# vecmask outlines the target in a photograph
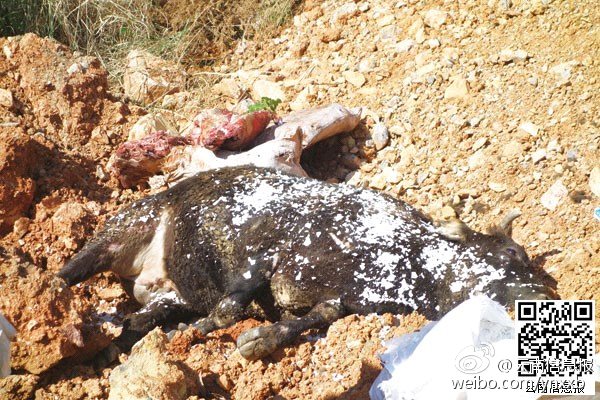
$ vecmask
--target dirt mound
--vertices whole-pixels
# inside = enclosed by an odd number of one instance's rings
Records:
[[[39,155],[35,147],[35,143],[20,129],[10,129],[3,126],[0,130],[0,205],[0,234],[11,230],[15,221],[27,212],[34,198],[36,183],[33,176]]]
[[[125,139],[129,128],[143,111],[120,102],[108,92],[107,74],[97,59],[73,55],[67,48],[54,41],[28,34],[23,36],[0,40],[0,86],[5,94],[0,106],[0,233],[15,232],[5,238],[8,247],[16,246],[39,266],[56,269],[70,256],[93,230],[100,216],[115,205],[110,199],[117,185],[109,180],[104,169],[113,148]],[[61,204],[68,201],[72,204],[69,210],[61,209]],[[63,215],[73,213],[86,213],[85,217]],[[75,218],[63,227],[59,227],[65,219]],[[80,211],[71,211],[77,206]]]
[[[94,305],[85,297],[76,296],[64,283],[52,273],[40,271],[36,266],[10,259],[2,270],[2,284],[0,288],[0,308],[3,314],[14,325],[18,332],[17,338],[11,349],[11,358],[12,368],[18,370],[23,369],[31,373],[38,374],[49,369],[63,359],[76,355],[83,358],[87,354],[91,354],[108,344],[113,336],[107,334],[107,329],[102,329],[101,324],[91,320]]]

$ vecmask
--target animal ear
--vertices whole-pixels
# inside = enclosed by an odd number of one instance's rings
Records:
[[[521,211],[517,209],[513,209],[504,217],[498,225],[491,227],[487,230],[493,234],[501,233],[509,237],[513,236],[512,235],[512,224],[515,219],[521,215]]]
[[[466,224],[460,220],[456,219],[454,219],[447,221],[440,221],[436,222],[438,232],[444,237],[449,240],[459,242],[466,242],[469,231],[470,233],[470,228]]]

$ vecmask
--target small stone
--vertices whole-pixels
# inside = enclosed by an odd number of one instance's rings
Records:
[[[566,155],[567,161],[573,162],[577,161],[577,151],[572,149],[571,149],[567,151]]]
[[[468,158],[468,165],[470,169],[474,169],[481,166],[485,164],[486,158],[485,154],[482,150],[478,150]]]
[[[506,191],[507,187],[505,184],[501,183],[494,182],[490,182],[489,181],[488,186],[492,191],[500,193]]]
[[[389,142],[389,133],[388,129],[385,125],[381,123],[377,123],[373,128],[372,139],[374,143],[377,150],[380,150],[386,147]]]
[[[333,13],[332,18],[332,22],[343,21],[347,20],[350,18],[355,16],[360,13],[360,11],[356,3],[352,2],[348,2],[337,8]]]
[[[81,64],[76,62],[77,63],[74,63],[70,66],[67,69],[67,73],[70,75],[77,74],[75,73],[83,72],[83,68]]]
[[[96,167],[95,175],[101,182],[105,182],[108,181],[109,177],[109,176],[104,170],[103,168],[99,163]]]
[[[377,23],[379,27],[384,27],[389,25],[393,23],[395,19],[394,15],[392,14],[388,14],[382,17],[377,20]]]
[[[257,80],[252,86],[253,97],[255,100],[259,100],[263,97],[267,97],[273,99],[278,99],[282,101],[286,101],[286,97],[281,84],[280,83],[267,80]]]
[[[111,371],[109,380],[110,384],[109,400],[142,399],[154,398],[167,399],[185,399],[199,391],[200,384],[196,375],[180,361],[169,355],[166,350],[168,338],[160,329],[156,328],[134,346],[127,361],[116,367]]]
[[[547,155],[547,153],[545,149],[540,149],[538,150],[537,150],[531,155],[532,161],[535,164],[545,159]]]
[[[16,237],[20,239],[28,233],[31,221],[30,219],[25,217],[20,217],[22,218],[17,219],[14,224],[13,227],[13,232],[16,236]]]
[[[10,90],[2,89],[0,87],[0,106],[4,107],[9,108],[13,107],[14,102],[12,93]]]
[[[341,39],[342,29],[338,26],[334,27],[331,27],[325,30],[323,33],[321,37],[321,41],[325,43],[329,43]]]
[[[385,189],[387,183],[385,178],[382,174],[378,174],[369,181],[369,186],[372,188],[376,189],[381,190]]]
[[[435,29],[438,29],[446,23],[447,18],[448,14],[447,12],[435,9],[431,9],[426,12],[423,17],[423,22],[428,26]]]
[[[500,52],[499,57],[499,61],[503,63],[510,63],[508,62],[520,63],[525,62],[529,57],[527,52],[523,50],[518,50],[514,51],[510,49],[505,49]]]
[[[487,138],[483,137],[478,139],[477,139],[473,145],[472,148],[473,151],[476,151],[483,147],[487,142]]]
[[[527,82],[533,86],[537,86],[538,84],[538,78],[536,77],[531,77],[527,79]]]
[[[432,39],[430,39],[426,41],[426,45],[431,49],[439,47],[441,45],[440,41],[436,38]]]
[[[553,74],[562,81],[568,81],[571,76],[573,67],[579,64],[577,61],[569,61],[571,62],[562,63],[554,66],[549,69],[549,72]]]
[[[589,182],[590,189],[595,196],[600,197],[600,166],[595,166],[590,173]]]
[[[557,180],[542,196],[540,200],[541,204],[547,209],[552,211],[556,209],[557,207],[568,194],[568,190],[564,185],[561,180]]]
[[[482,117],[478,116],[477,116],[468,120],[469,125],[473,127],[475,127],[479,126],[479,125],[483,119]]]
[[[359,88],[361,87],[365,84],[366,80],[366,79],[362,73],[353,71],[344,71],[342,74],[345,80],[354,86]]]
[[[417,45],[416,41],[412,39],[405,39],[398,43],[395,47],[398,52],[406,52],[410,51],[413,47]]]
[[[448,99],[459,98],[464,98],[469,94],[469,90],[467,82],[464,78],[459,77],[455,77],[450,84],[446,89],[444,94],[444,98]]]
[[[519,129],[529,134],[534,137],[537,136],[540,129],[538,126],[530,122],[523,122],[519,127]]]
[[[387,182],[391,184],[395,184],[399,183],[402,179],[402,175],[399,171],[395,169],[390,167],[386,167],[383,171],[383,175],[384,175]]]
[[[372,71],[377,65],[376,61],[372,58],[365,58],[359,62],[358,69],[359,72],[364,73],[368,73]]]

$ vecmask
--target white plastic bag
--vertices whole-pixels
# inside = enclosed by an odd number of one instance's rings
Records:
[[[470,379],[477,375],[462,372],[459,368],[475,368],[483,371],[478,375],[488,379],[512,379],[514,375],[499,372],[497,366],[498,360],[513,358],[512,352],[516,350],[514,323],[501,305],[485,296],[477,296],[466,301],[448,313],[438,322],[432,322],[419,332],[393,339],[388,344],[388,349],[381,357],[384,364],[384,369],[371,388],[370,397],[374,400],[427,399],[458,399],[462,400],[485,399],[502,399],[507,397],[506,391],[458,390],[453,389],[453,380]],[[511,391],[510,399],[535,399],[535,394],[525,393],[521,396]]]

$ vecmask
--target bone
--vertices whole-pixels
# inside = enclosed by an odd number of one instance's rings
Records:
[[[303,150],[308,148],[320,141],[344,132],[348,132],[356,128],[360,121],[362,109],[360,107],[349,109],[339,104],[335,103],[329,105],[307,110],[292,113],[282,118],[282,123],[268,128],[257,138],[256,144],[264,143],[270,140],[277,139],[292,138],[300,129],[302,140],[302,146]]]

